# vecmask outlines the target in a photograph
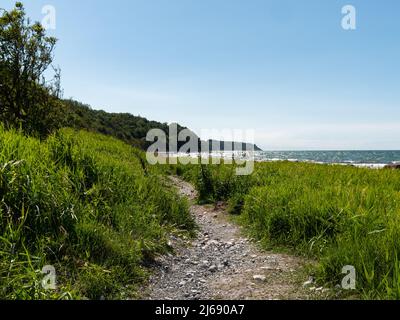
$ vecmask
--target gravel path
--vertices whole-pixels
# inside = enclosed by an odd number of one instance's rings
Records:
[[[297,257],[284,254],[269,253],[261,250],[252,242],[241,233],[240,227],[229,221],[228,215],[222,205],[218,207],[195,205],[196,192],[191,185],[176,178],[171,178],[173,183],[178,189],[181,195],[189,198],[192,202],[191,211],[199,227],[198,236],[194,239],[187,240],[171,236],[171,245],[174,249],[175,254],[161,257],[157,259],[157,266],[148,286],[144,293],[145,299],[154,300],[164,299],[169,300],[232,300],[261,299],[265,300],[282,299],[310,299],[310,292],[303,287],[299,280],[307,280],[302,272],[302,268],[305,262]]]

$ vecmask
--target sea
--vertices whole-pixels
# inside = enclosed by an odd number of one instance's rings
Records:
[[[265,151],[255,152],[255,159],[259,161],[282,161],[305,162],[309,162],[331,164],[337,164],[352,165],[362,167],[374,167],[379,168],[391,163],[400,163],[400,150],[376,151],[370,150],[372,151]]]
[[[400,150],[378,151],[369,151],[266,151],[244,152],[239,151],[231,152],[224,151],[208,153],[191,153],[189,157],[213,157],[229,159],[236,158],[244,160],[254,160],[260,162],[274,162],[278,161],[303,162],[325,164],[335,164],[350,165],[358,167],[377,168],[377,169],[382,168],[391,163],[400,163]],[[168,156],[177,157],[185,157],[189,154],[181,153],[169,153]]]

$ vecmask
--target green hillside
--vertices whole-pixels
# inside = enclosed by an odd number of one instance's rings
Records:
[[[169,125],[166,123],[162,123],[155,121],[151,121],[143,117],[137,116],[127,113],[110,113],[100,110],[94,110],[89,106],[73,100],[63,100],[63,116],[60,120],[63,126],[79,129],[83,129],[108,135],[115,137],[140,148],[145,149],[151,144],[145,140],[147,133],[152,129],[161,129],[169,138]],[[233,147],[237,150],[250,150],[251,145],[239,142],[229,142],[210,140],[209,149],[203,151],[212,151],[211,146],[216,146],[218,151],[224,151],[227,145],[227,151],[231,151]],[[201,145],[201,139],[194,133],[192,133],[193,138],[198,140],[199,150]],[[187,128],[177,124],[178,132]],[[258,151],[262,150],[258,146],[254,145],[254,150]],[[186,142],[178,142],[178,150],[182,145]]]

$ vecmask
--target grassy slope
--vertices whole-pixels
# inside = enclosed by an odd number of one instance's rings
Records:
[[[400,298],[400,172],[389,170],[373,170],[339,166],[317,165],[301,163],[261,163],[256,165],[256,169],[253,175],[246,177],[236,177],[231,167],[225,165],[205,167],[201,171],[199,166],[180,166],[174,169],[188,180],[196,184],[203,201],[211,201],[228,200],[232,213],[241,213],[240,220],[256,238],[260,239],[268,247],[283,245],[315,258],[320,262],[317,272],[321,284],[339,285],[344,276],[341,272],[344,265],[353,265],[357,270],[357,291],[365,298]]]
[[[97,134],[63,129],[42,142],[13,131],[4,131],[0,126],[0,299],[35,299],[68,297],[77,298],[123,298],[132,293],[144,276],[143,265],[156,254],[166,250],[166,231],[175,228],[190,230],[195,226],[189,215],[186,202],[167,189],[154,169],[146,168],[146,174],[139,159],[143,154],[118,140]],[[40,283],[43,276],[40,272],[45,265],[54,265],[57,273],[58,289],[54,291],[44,291]]]

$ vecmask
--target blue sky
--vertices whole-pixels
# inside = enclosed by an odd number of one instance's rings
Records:
[[[48,3],[56,8],[57,28],[50,33],[60,39],[56,51],[56,63],[61,67],[64,95],[89,104],[94,108],[115,112],[127,112],[163,122],[178,122],[201,133],[202,129],[255,129],[255,142],[263,148],[272,150],[355,149],[400,149],[400,2],[396,0],[302,0],[83,0],[35,0],[25,2],[28,13],[34,20],[42,20],[41,8]],[[357,30],[346,31],[341,28],[342,6],[352,4],[357,10]],[[0,7],[10,8],[14,1],[2,0]]]

